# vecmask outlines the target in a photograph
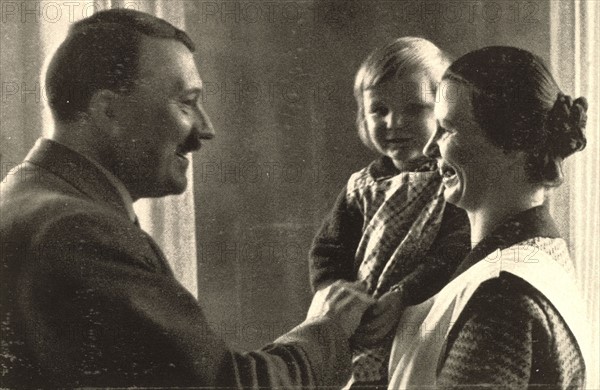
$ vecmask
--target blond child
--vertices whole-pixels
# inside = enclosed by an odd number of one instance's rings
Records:
[[[363,322],[353,340],[353,374],[348,388],[387,386],[387,367],[392,336],[405,306],[419,303],[433,295],[445,285],[458,264],[470,249],[468,221],[464,212],[444,201],[440,177],[435,161],[423,156],[423,148],[436,129],[434,107],[437,86],[449,63],[448,57],[432,43],[422,38],[402,37],[371,53],[360,67],[355,79],[354,92],[358,106],[357,121],[359,136],[365,145],[381,155],[375,161],[351,176],[315,238],[309,256],[311,284],[315,292],[338,280],[363,281],[377,302],[363,317]]]

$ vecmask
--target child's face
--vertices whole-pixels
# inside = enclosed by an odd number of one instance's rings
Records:
[[[435,93],[434,84],[427,75],[420,73],[413,73],[403,77],[385,82],[363,92],[364,111],[368,136],[378,152],[391,158],[395,165],[400,169],[404,169],[411,160],[423,156],[423,149],[429,139],[436,129],[436,122],[434,112]]]

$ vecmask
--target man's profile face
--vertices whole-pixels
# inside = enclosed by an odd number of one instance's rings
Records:
[[[112,144],[111,169],[125,184],[135,199],[146,197],[155,197],[182,193],[187,185],[186,172],[190,163],[188,153],[200,149],[200,139],[211,139],[214,134],[211,124],[200,104],[202,83],[192,54],[184,44],[176,40],[156,38],[143,38],[140,49],[139,70],[136,85],[130,93],[119,96],[115,109],[116,136]]]

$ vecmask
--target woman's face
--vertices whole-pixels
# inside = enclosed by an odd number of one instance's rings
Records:
[[[378,152],[391,158],[396,166],[401,169],[405,168],[406,164],[416,158],[422,157],[423,148],[430,136],[434,133],[436,126],[434,111],[434,102],[435,94],[430,77],[419,73],[414,73],[403,77],[388,81],[364,91],[363,96],[364,112],[368,136]]]
[[[438,158],[438,167],[443,178],[444,194],[447,201],[466,210],[476,210],[496,201],[501,193],[510,186],[508,171],[514,168],[514,160],[508,156],[501,149],[490,142],[474,118],[469,88],[465,84],[444,80],[439,87],[435,107],[435,114],[438,124],[438,128],[425,147],[423,152],[428,156]]]

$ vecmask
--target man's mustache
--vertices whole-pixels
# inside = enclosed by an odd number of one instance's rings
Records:
[[[198,150],[201,148],[201,139],[199,134],[196,130],[188,136],[182,145],[178,148],[180,152],[184,154]]]

